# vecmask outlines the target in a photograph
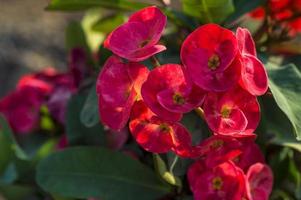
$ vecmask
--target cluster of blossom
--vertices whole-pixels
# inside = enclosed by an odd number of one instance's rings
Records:
[[[267,14],[270,16],[272,20],[279,24],[288,30],[291,35],[294,35],[301,32],[301,0],[268,0],[267,5],[266,7],[260,7],[256,9],[250,13],[250,16],[256,19],[263,20]]]
[[[148,7],[131,15],[128,21],[117,28],[105,39],[105,47],[111,50],[115,55],[108,58],[101,71],[97,81],[97,92],[99,100],[99,111],[101,120],[105,125],[114,130],[120,130],[126,126],[129,120],[129,128],[132,135],[140,146],[147,151],[157,153],[175,152],[178,156],[192,158],[197,160],[190,168],[188,174],[189,183],[196,199],[238,199],[263,200],[268,198],[272,188],[273,177],[270,169],[264,162],[264,158],[254,140],[256,136],[254,132],[260,120],[260,108],[256,96],[263,95],[268,89],[267,75],[264,66],[257,57],[254,42],[250,33],[247,29],[238,28],[236,34],[215,24],[209,24],[199,27],[186,38],[181,47],[181,60],[183,65],[175,64],[166,64],[158,66],[151,70],[139,62],[145,60],[166,49],[159,41],[166,24],[166,17],[157,7]],[[196,109],[203,112],[203,117],[212,131],[213,136],[197,145],[193,146],[189,131],[180,122],[183,115]]]
[[[64,124],[66,107],[68,101],[72,94],[76,92],[78,86],[83,77],[83,70],[86,70],[85,61],[85,54],[82,49],[73,49],[70,55],[70,70],[66,73],[59,73],[54,68],[48,67],[44,71],[23,76],[18,82],[15,90],[0,100],[0,112],[5,116],[15,133],[20,134],[27,134],[39,128],[39,126],[41,115],[41,107],[45,105],[53,118],[59,123]]]

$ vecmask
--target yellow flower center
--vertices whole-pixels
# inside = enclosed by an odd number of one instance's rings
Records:
[[[220,64],[220,59],[218,55],[214,54],[209,58],[208,63],[208,67],[210,70],[214,70],[218,68]]]
[[[216,140],[212,142],[211,146],[213,149],[217,149],[223,146],[224,142],[223,140]]]
[[[221,178],[222,177],[215,177],[212,181],[212,188],[215,190],[221,190],[222,186],[223,186],[223,182]]]
[[[181,94],[177,93],[176,92],[173,96],[173,102],[178,105],[183,105],[185,102],[185,100]]]
[[[163,123],[159,125],[159,127],[160,131],[165,132],[169,132],[170,131],[170,127],[167,125],[169,124]]]
[[[229,118],[230,114],[231,114],[231,110],[229,106],[223,106],[221,110],[221,114],[222,118]]]

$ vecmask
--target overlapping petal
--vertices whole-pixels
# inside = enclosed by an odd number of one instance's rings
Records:
[[[188,112],[201,105],[204,99],[205,93],[204,91],[193,84],[190,80],[185,74],[183,70],[182,66],[175,64],[167,64],[158,67],[151,71],[147,79],[143,85],[141,91],[143,99],[148,107],[160,117],[167,120],[176,121],[180,120],[182,116],[181,113]]]
[[[129,118],[132,106],[137,99],[140,98],[140,88],[142,84],[148,73],[148,69],[144,66],[140,64],[136,63],[123,63],[121,59],[115,56],[111,56],[107,61],[104,66],[98,78],[97,83],[97,92],[99,100],[99,109],[100,117],[103,123],[112,129],[119,130],[123,128],[126,124]]]
[[[248,136],[252,135],[258,124],[260,119],[260,110],[258,102],[255,96],[250,95],[250,94],[238,87],[234,89],[223,93],[209,93],[206,98],[204,104],[204,110],[205,118],[209,126],[216,134],[229,135],[237,137],[244,136]]]
[[[262,62],[255,56],[257,56],[254,42],[250,32],[246,29],[240,28],[238,28],[236,34],[236,38],[237,36],[239,50],[241,54],[241,60],[242,64],[241,71],[241,76],[240,85],[251,94],[257,96],[264,94],[267,91],[268,87],[268,82],[267,73]]]
[[[200,27],[190,34],[183,43],[181,49],[181,59],[183,63],[195,84],[196,84],[204,90],[220,92],[218,91],[224,91],[235,85],[238,80],[238,77],[240,65],[238,60],[233,64],[232,64],[237,54],[237,41],[233,33],[229,30],[223,28],[215,24],[208,24]]]
[[[256,163],[250,167],[246,176],[247,180],[248,196],[249,200],[268,200],[273,186],[273,174],[271,170],[267,165],[260,163]]]
[[[157,44],[160,38],[166,24],[166,17],[156,6],[152,6],[143,9],[135,13],[129,18],[128,22],[120,26],[113,31],[107,38],[104,43],[105,47],[109,49],[114,53],[119,56],[134,62],[142,61],[150,57],[155,54],[165,50],[166,48],[165,46]]]
[[[207,168],[202,164],[197,163],[203,161],[198,161],[189,168],[188,174],[188,178],[195,200],[204,200],[202,199],[211,200],[223,199],[226,200],[240,200],[244,197],[245,193],[245,180],[244,175],[241,169],[236,166],[231,161],[225,162],[213,168]]]
[[[178,123],[169,122],[161,119],[150,110],[142,100],[135,103],[132,110],[131,118],[129,126],[131,132],[138,144],[148,151],[156,153],[165,153],[169,151],[174,151],[178,155],[182,157],[197,157],[199,154],[197,146],[192,146],[191,136],[188,131],[185,127]]]

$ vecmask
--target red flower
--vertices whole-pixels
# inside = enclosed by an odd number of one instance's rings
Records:
[[[267,165],[260,163],[256,163],[250,167],[246,176],[247,180],[247,193],[249,200],[268,200],[270,194],[272,190],[273,182],[273,174],[271,170]]]
[[[227,135],[237,137],[251,136],[254,135],[253,132],[256,128],[259,122],[260,118],[260,109],[259,104],[255,96],[250,95],[250,94],[238,87],[236,88],[224,93],[210,93],[206,96],[204,104],[204,112],[205,118],[209,126],[216,134]]]
[[[299,0],[269,0],[268,3],[268,8],[269,12],[268,12],[272,20],[273,20],[280,26],[278,27],[282,27],[285,29],[289,30],[289,36],[294,37],[296,34],[301,32],[301,27],[300,23],[297,22],[301,20],[301,18],[299,17],[295,17],[301,14],[301,1]],[[266,15],[266,12],[263,7],[258,7],[248,15],[255,19],[263,20]]]
[[[18,83],[17,88],[29,87],[35,90],[45,97],[43,101],[47,106],[52,116],[60,123],[64,124],[65,118],[66,109],[68,101],[73,93],[77,91],[74,82],[74,78],[71,73],[58,73],[55,69],[51,68],[47,68],[41,72],[23,76]]]
[[[205,156],[205,162],[207,167],[214,167],[220,164],[230,160],[234,160],[236,158],[242,153],[241,149],[242,145],[242,143],[236,139],[232,137],[228,137],[219,135],[215,135],[208,138],[200,143],[200,147],[202,154],[199,156]]]
[[[25,134],[29,133],[38,126],[40,117],[40,108],[42,104],[43,100],[43,95],[36,90],[30,87],[25,87],[18,89],[0,100],[0,112],[5,116],[13,130],[17,133],[21,134]]]
[[[166,24],[166,17],[159,9],[154,6],[152,6],[143,9],[135,13],[129,18],[128,22],[120,26],[113,31],[104,42],[104,46],[120,57],[136,62],[145,60],[153,55],[162,51],[166,49],[166,47],[162,45],[157,44],[160,38]]]
[[[176,64],[167,64],[156,68],[150,72],[147,79],[142,87],[141,92],[143,99],[148,107],[161,118],[167,120],[176,121],[180,120],[182,116],[181,113],[189,112],[196,107],[201,105],[204,99],[204,92],[192,83],[189,78],[185,76],[181,66]]]
[[[139,145],[143,147],[147,151],[158,153],[165,153],[171,150],[177,154],[182,157],[195,157],[199,155],[198,151],[198,147],[191,147],[191,138],[189,133],[184,126],[178,123],[174,123],[165,121],[161,119],[157,116],[145,105],[143,101],[137,101],[134,105],[131,116],[131,120],[129,126],[131,132],[133,136]]]
[[[240,155],[233,159],[233,160],[237,166],[238,166],[245,172],[247,172],[250,166],[251,166],[256,163],[265,163],[265,159],[258,145],[255,144],[254,141],[244,141],[243,143],[242,141],[242,146],[240,147],[241,153]]]
[[[241,64],[239,60],[235,59],[237,54],[237,42],[235,36],[231,31],[214,24],[208,24],[200,27],[190,34],[183,43],[181,50],[181,59],[184,65],[187,69],[194,83],[205,90],[218,92],[227,90],[234,86],[238,82]]]
[[[254,42],[252,36],[248,30],[242,28],[238,28],[236,34],[236,35],[238,42],[238,47],[241,54],[242,67],[241,68],[241,76],[240,85],[246,90],[253,95],[254,95],[258,96],[263,94],[267,91],[268,87],[268,80],[266,71],[263,65],[260,60],[255,56],[257,56]]]
[[[194,200],[215,200],[219,199],[228,200],[241,200],[245,195],[245,180],[244,175],[241,169],[235,166],[234,162],[225,162],[213,168],[208,168],[200,161],[198,161],[189,168],[188,173],[188,180],[192,191],[194,195]]]
[[[103,123],[112,129],[117,130],[121,130],[126,124],[129,118],[132,106],[136,100],[140,98],[140,89],[142,84],[146,78],[148,73],[148,69],[144,66],[138,63],[123,63],[121,59],[115,56],[111,56],[106,62],[98,78],[97,83],[97,92],[99,100],[99,109],[100,117]]]

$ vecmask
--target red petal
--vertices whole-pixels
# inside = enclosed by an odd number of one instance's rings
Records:
[[[260,163],[256,163],[250,167],[246,176],[247,176],[248,186],[248,196],[250,200],[268,200],[270,194],[272,190],[273,182],[273,175],[271,170],[267,165]]]
[[[248,29],[242,28],[238,28],[236,32],[236,35],[238,43],[238,48],[242,54],[247,54],[255,56],[257,56],[255,45],[255,43],[250,32],[249,33]]]
[[[262,63],[255,57],[250,55],[246,55],[242,57],[243,65],[241,72],[241,78],[240,85],[251,94],[257,96],[262,95],[267,91],[268,87],[268,80],[266,71]]]

